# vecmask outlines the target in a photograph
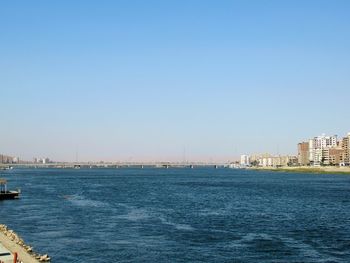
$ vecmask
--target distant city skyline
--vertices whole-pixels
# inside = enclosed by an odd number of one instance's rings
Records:
[[[224,161],[236,159],[243,153],[296,154],[298,142],[324,133],[341,136],[349,132],[350,64],[350,1],[185,1],[60,1],[56,2],[34,1],[0,1],[0,94],[1,98],[0,153],[28,160],[45,157],[59,161],[76,161],[78,152],[78,161],[184,161]]]

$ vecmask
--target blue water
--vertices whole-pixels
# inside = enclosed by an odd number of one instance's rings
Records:
[[[184,169],[83,169],[79,170],[47,169],[16,170],[1,172],[0,177],[8,178],[11,188],[22,188],[22,198],[18,200],[0,202],[0,223],[6,224],[18,233],[39,252],[48,254],[53,258],[52,262],[253,262],[350,262],[350,176],[334,175],[293,174],[206,168]]]

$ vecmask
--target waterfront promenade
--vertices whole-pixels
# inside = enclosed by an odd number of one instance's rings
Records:
[[[267,171],[279,171],[283,172],[310,173],[325,173],[334,174],[349,174],[350,176],[350,167],[348,166],[344,167],[336,166],[322,166],[318,167],[308,166],[300,166],[294,167],[285,166],[281,167],[252,167],[248,169]]]

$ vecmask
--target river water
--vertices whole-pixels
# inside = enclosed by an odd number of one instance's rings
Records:
[[[227,169],[216,169],[210,167],[190,169],[150,169],[65,169],[18,169],[0,172],[0,177],[8,179],[10,188],[21,188],[23,196],[18,200],[0,202],[0,223],[6,224],[18,233],[40,253],[47,253],[53,258],[52,262],[68,263],[75,262],[350,262],[350,176],[342,175],[325,175],[281,173]]]

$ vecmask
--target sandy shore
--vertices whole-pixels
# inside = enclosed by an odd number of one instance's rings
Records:
[[[332,166],[316,167],[303,166],[299,167],[277,167],[279,168],[273,167],[253,167],[248,169],[261,170],[273,171],[290,172],[311,173],[319,173],[340,174],[350,174],[350,167],[346,167]]]
[[[4,225],[0,225],[0,243],[12,253],[17,252],[19,260],[24,263],[30,263],[49,262],[50,258],[46,255],[41,255],[34,253],[31,247],[24,244],[24,242],[16,233],[11,230],[10,230]]]

